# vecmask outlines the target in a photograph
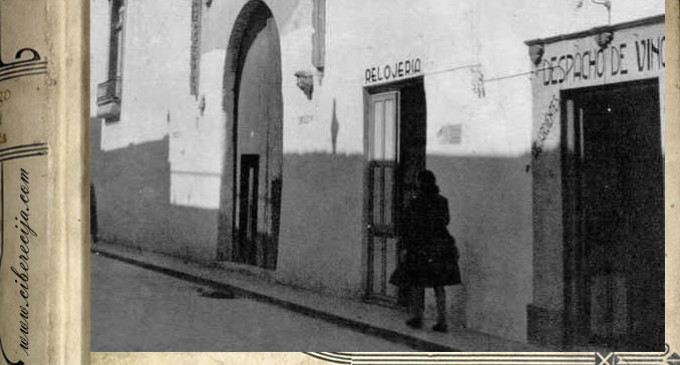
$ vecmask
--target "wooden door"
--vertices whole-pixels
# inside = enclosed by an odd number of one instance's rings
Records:
[[[398,186],[397,171],[399,151],[399,92],[388,92],[370,96],[370,115],[368,123],[369,142],[368,147],[368,205],[367,220],[369,265],[368,270],[368,291],[369,297],[392,301],[396,299],[397,288],[388,283],[389,277],[396,267],[397,261],[397,208]]]
[[[579,342],[622,349],[663,350],[664,320],[664,256],[663,165],[658,90],[657,82],[641,82],[571,94],[565,103],[567,118],[570,125],[575,159],[572,160],[573,182],[571,196],[573,239],[571,276],[575,281],[571,308],[574,334]]]
[[[241,166],[238,210],[239,208],[238,244],[237,257],[239,262],[252,265],[256,265],[257,256],[258,236],[258,217],[259,155],[251,154],[245,154],[241,156]]]

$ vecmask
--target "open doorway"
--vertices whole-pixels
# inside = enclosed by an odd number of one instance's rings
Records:
[[[277,265],[281,205],[283,154],[283,113],[280,39],[276,22],[270,9],[260,0],[250,0],[244,6],[235,22],[230,40],[225,64],[224,95],[224,108],[227,123],[226,132],[227,137],[221,188],[217,258],[274,270]]]
[[[366,112],[365,129],[366,139],[365,152],[367,161],[365,218],[367,250],[367,285],[366,292],[368,298],[394,304],[399,298],[398,288],[388,283],[389,275],[395,270],[398,260],[397,246],[401,232],[403,211],[415,194],[415,186],[418,173],[425,169],[426,125],[426,108],[423,78],[417,78],[408,81],[365,89],[365,106]]]
[[[563,133],[564,158],[566,278],[567,337],[576,345],[591,345],[630,350],[662,351],[664,342],[664,194],[663,159],[658,79],[565,91],[562,95],[564,128]]]

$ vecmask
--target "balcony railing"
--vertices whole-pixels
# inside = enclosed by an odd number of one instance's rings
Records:
[[[98,85],[97,92],[97,105],[102,106],[111,103],[120,103],[121,87],[121,82],[120,78],[114,78]]]
[[[97,85],[97,116],[103,118],[108,121],[118,121],[120,117],[120,106],[121,102],[120,98],[121,94],[121,82],[120,78],[115,78]]]

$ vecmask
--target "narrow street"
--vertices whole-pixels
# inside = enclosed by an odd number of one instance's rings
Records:
[[[268,351],[415,351],[407,346],[360,333],[347,328],[299,314],[273,305],[235,296],[231,293],[214,291],[209,287],[178,279],[112,259],[92,254],[91,259],[91,352],[195,352]]]

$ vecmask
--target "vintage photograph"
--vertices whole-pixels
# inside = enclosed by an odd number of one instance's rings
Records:
[[[90,117],[91,351],[98,352],[364,351],[521,352],[578,351],[664,351],[664,121],[665,5],[663,0],[172,0],[90,0],[91,113]]]

